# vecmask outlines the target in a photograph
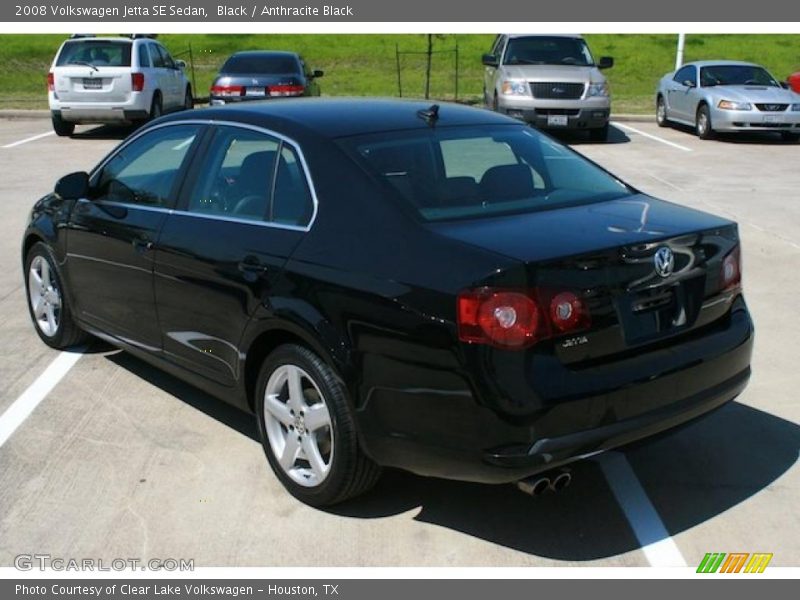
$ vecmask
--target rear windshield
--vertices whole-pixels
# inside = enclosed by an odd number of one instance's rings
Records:
[[[56,66],[65,66],[74,64],[81,65],[91,65],[97,67],[107,66],[120,67],[131,67],[131,43],[123,41],[97,40],[77,40],[66,42],[62,48],[57,60]]]
[[[589,66],[593,65],[594,61],[586,43],[583,39],[557,36],[537,36],[533,37],[511,38],[508,43],[503,64],[510,65],[550,65]]]
[[[754,85],[774,87],[780,87],[780,85],[763,67],[744,65],[717,65],[700,68],[701,87],[710,87],[722,85]]]
[[[294,74],[299,72],[298,62],[292,57],[279,55],[244,55],[240,56],[231,56],[224,64],[220,72],[227,74]]]
[[[635,193],[629,187],[563,145],[524,126],[510,126],[436,128],[345,138],[339,141],[353,157],[393,190],[425,221],[480,218],[507,214],[524,213],[620,198]]]

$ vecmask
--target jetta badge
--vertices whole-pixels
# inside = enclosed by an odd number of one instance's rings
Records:
[[[673,273],[674,267],[674,255],[672,251],[669,247],[661,247],[656,252],[654,256],[654,264],[656,273],[662,277],[668,277]]]

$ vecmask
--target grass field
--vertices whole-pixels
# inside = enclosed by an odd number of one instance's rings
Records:
[[[366,95],[397,96],[398,90],[395,48],[405,52],[425,52],[427,41],[426,35],[350,35],[328,34],[304,35],[193,35],[163,35],[159,38],[175,55],[188,61],[191,46],[198,95],[206,95],[213,75],[227,56],[236,50],[253,49],[285,49],[297,51],[305,56],[310,67],[327,72],[320,82],[324,95]],[[613,110],[618,113],[644,113],[652,111],[652,94],[658,79],[673,68],[677,35],[602,34],[586,36],[595,56],[613,55],[617,65],[607,72],[613,93]],[[45,74],[64,35],[0,35],[0,108],[46,108]],[[685,60],[716,58],[748,60],[763,64],[782,81],[792,72],[800,71],[800,35],[694,35],[687,36]],[[434,50],[443,52],[434,55],[432,71],[431,96],[442,99],[452,99],[455,93],[455,55],[452,51],[458,44],[458,99],[478,101],[482,90],[482,69],[479,56],[490,47],[493,35],[448,35],[434,37]],[[401,61],[403,95],[420,97],[424,91],[424,55],[404,54]]]

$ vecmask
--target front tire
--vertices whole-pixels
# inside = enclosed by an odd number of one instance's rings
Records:
[[[25,260],[26,290],[29,312],[37,333],[42,341],[52,348],[63,349],[86,340],[88,336],[76,323],[54,258],[49,248],[43,242],[38,242],[29,250]]]
[[[274,473],[289,492],[304,503],[314,506],[328,506],[364,493],[374,485],[380,474],[380,468],[363,453],[358,442],[355,424],[348,404],[346,389],[338,376],[325,362],[307,348],[294,344],[287,344],[279,347],[268,356],[261,368],[256,388],[256,410],[261,441],[269,463]]]
[[[590,140],[596,142],[603,142],[607,141],[608,136],[609,132],[609,125],[607,122],[603,127],[589,130]]]
[[[194,107],[194,100],[191,88],[190,86],[187,86],[185,94],[183,109],[186,110],[192,110]]]
[[[714,132],[708,106],[704,104],[698,108],[696,116],[696,125],[695,127],[697,135],[700,139],[709,140],[714,138]]]
[[[60,114],[52,114],[52,126],[57,136],[62,137],[68,137],[73,135],[75,128],[75,123],[63,120]]]

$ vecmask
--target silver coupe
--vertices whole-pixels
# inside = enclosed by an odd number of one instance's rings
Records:
[[[659,126],[666,126],[671,122],[679,123],[693,127],[700,139],[711,139],[716,132],[766,131],[779,132],[786,141],[800,141],[800,95],[787,88],[763,67],[757,64],[735,61],[699,61],[685,64],[677,70],[664,76],[659,82],[656,94],[656,118]]]

